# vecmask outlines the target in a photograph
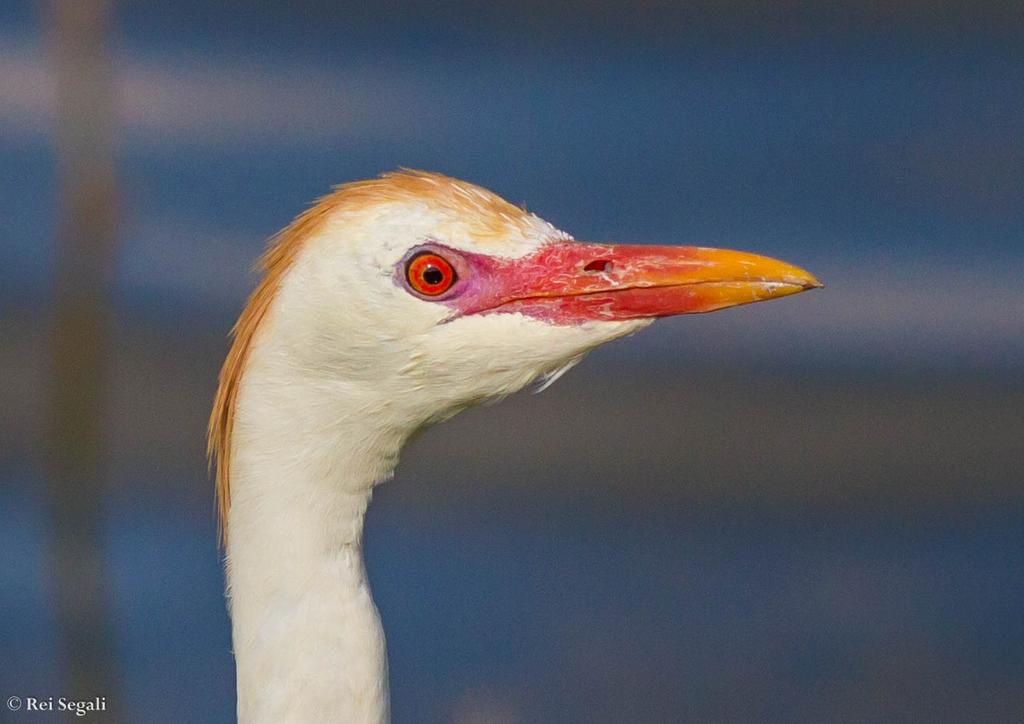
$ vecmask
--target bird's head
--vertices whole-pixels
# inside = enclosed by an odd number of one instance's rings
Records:
[[[273,329],[275,359],[285,359],[292,374],[318,379],[325,396],[333,389],[375,389],[403,422],[414,426],[445,417],[477,401],[509,394],[536,380],[557,375],[594,347],[642,328],[661,316],[704,312],[793,294],[821,285],[806,271],[773,259],[740,252],[692,247],[635,246],[578,242],[541,219],[475,185],[435,174],[403,172],[341,186],[297,219],[275,239],[263,260],[265,275],[238,324],[234,346],[222,373],[221,388],[211,424],[211,444],[225,466],[235,398],[250,350],[264,332]]]

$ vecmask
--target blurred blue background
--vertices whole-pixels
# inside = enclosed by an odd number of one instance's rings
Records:
[[[107,35],[112,88],[116,231],[112,271],[102,287],[108,315],[90,428],[101,446],[98,478],[75,495],[75,471],[52,472],[66,442],[57,432],[54,371],[77,361],[60,346],[59,273],[63,187],[52,5],[7,1],[0,15],[0,695],[109,697],[113,721],[230,721],[234,710],[234,673],[202,436],[227,333],[254,281],[248,269],[270,235],[333,184],[404,166],[440,171],[487,186],[584,240],[730,246],[777,256],[815,271],[828,289],[771,304],[667,322],[597,353],[550,390],[465,414],[417,439],[371,509],[367,532],[368,569],[388,636],[395,721],[437,722],[888,721],[1019,721],[1024,714],[1024,21],[1019,3],[803,3],[419,2],[362,8],[314,0],[276,5],[232,2],[114,3]],[[95,552],[86,573],[96,591],[69,590],[61,535],[70,505]]]

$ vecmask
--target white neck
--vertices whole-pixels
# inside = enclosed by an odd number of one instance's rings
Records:
[[[365,390],[344,382],[330,382],[311,374],[305,378],[275,350],[258,346],[250,359],[238,400],[232,452],[232,501],[228,522],[227,571],[237,672],[238,718],[243,724],[338,721],[355,723],[386,722],[389,716],[385,643],[380,620],[369,590],[362,557],[363,520],[374,484],[390,476],[407,433],[371,410],[382,409]]]

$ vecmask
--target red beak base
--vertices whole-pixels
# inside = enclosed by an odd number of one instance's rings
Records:
[[[736,251],[697,247],[613,245],[570,242],[560,242],[546,245],[529,256],[513,259],[468,255],[477,277],[468,293],[451,300],[460,315],[490,313],[520,313],[554,323],[577,324],[595,320],[608,321],[658,317],[708,312],[735,306],[787,296],[823,286],[811,273],[777,259]]]

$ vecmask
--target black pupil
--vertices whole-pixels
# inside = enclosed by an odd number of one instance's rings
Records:
[[[441,284],[444,280],[444,272],[436,266],[432,265],[428,265],[421,274],[423,279],[428,285],[435,286]]]

